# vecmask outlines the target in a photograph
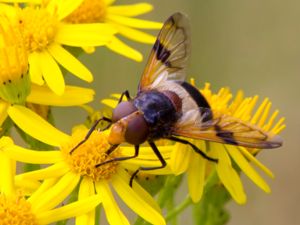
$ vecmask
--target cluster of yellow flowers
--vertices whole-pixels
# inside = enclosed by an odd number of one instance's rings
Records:
[[[93,101],[94,90],[80,87],[65,85],[64,77],[61,67],[84,81],[92,82],[93,77],[90,71],[71,53],[76,47],[83,53],[92,53],[96,47],[104,46],[117,53],[136,61],[142,61],[142,54],[126,44],[117,37],[121,35],[134,41],[150,44],[155,43],[155,37],[138,29],[161,29],[162,23],[133,18],[152,10],[152,5],[145,3],[125,5],[114,5],[114,0],[51,0],[5,1],[0,2],[0,121],[2,129],[0,143],[0,225],[15,224],[48,224],[73,217],[78,225],[94,224],[97,216],[96,209],[101,205],[105,212],[108,224],[130,224],[115,200],[114,192],[118,194],[119,198],[140,217],[152,224],[167,224],[159,205],[143,186],[134,180],[131,188],[129,184],[131,173],[141,166],[147,167],[161,165],[149,146],[142,146],[138,157],[120,162],[108,163],[99,167],[94,166],[109,159],[106,153],[109,146],[107,139],[107,132],[94,131],[88,140],[72,154],[68,154],[87,134],[88,130],[84,125],[75,126],[71,135],[66,134],[48,123],[48,106],[78,106]],[[168,163],[166,168],[147,172],[156,175],[178,175],[186,172],[190,197],[193,202],[200,202],[207,179],[215,174],[219,177],[218,184],[223,184],[234,200],[241,204],[246,203],[246,196],[239,175],[241,169],[256,185],[266,192],[270,192],[270,188],[254,169],[251,162],[272,178],[272,173],[254,157],[255,150],[198,140],[190,140],[210,156],[220,160],[217,164],[209,162],[183,144],[167,142],[159,144],[159,150]],[[255,111],[258,96],[245,98],[240,91],[234,99],[228,88],[223,88],[213,94],[208,83],[204,87],[201,91],[213,109],[259,126],[264,130],[276,134],[285,128],[283,117],[275,123],[278,111],[270,115],[271,102],[266,98]],[[48,145],[53,146],[53,150],[27,149],[14,144],[12,138],[7,136],[10,125],[9,120],[13,122],[20,130],[37,140]],[[16,162],[41,165],[50,164],[28,172],[16,173]],[[122,145],[109,157],[128,156],[133,155],[134,147]],[[103,99],[102,103],[114,108],[118,101],[115,94],[111,99]],[[71,193],[76,193],[76,198],[67,204],[63,203]]]

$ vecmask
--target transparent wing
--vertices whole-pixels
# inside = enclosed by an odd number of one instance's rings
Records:
[[[274,148],[282,146],[282,139],[277,135],[266,132],[259,128],[251,124],[230,116],[222,114],[218,115],[213,113],[210,109],[206,108],[199,108],[185,112],[177,123],[174,128],[173,134],[175,135],[204,140],[212,141],[227,144],[238,145],[246,147],[255,148]]]
[[[167,19],[162,28],[153,47],[149,57],[148,62],[146,66],[139,84],[138,90],[140,91],[148,89],[151,89],[151,84],[163,77],[168,80],[184,80],[186,75],[185,74],[185,70],[187,63],[188,57],[190,53],[190,32],[188,20],[182,13],[176,13]]]

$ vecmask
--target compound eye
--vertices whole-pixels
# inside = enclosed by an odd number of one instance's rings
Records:
[[[148,126],[143,116],[144,115],[137,115],[136,117],[129,122],[125,133],[125,140],[129,143],[134,145],[138,145],[146,141],[147,140],[148,132],[149,134]]]
[[[115,109],[113,111],[112,117],[112,121],[113,123],[130,114],[136,111],[137,111],[136,107],[134,106],[132,102],[130,102],[126,101],[128,102],[123,102],[119,103]]]

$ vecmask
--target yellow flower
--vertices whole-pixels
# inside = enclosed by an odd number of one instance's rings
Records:
[[[198,202],[201,198],[206,179],[214,170],[214,165],[220,180],[236,202],[242,204],[246,202],[246,196],[238,173],[233,165],[234,164],[259,187],[264,191],[270,193],[270,188],[260,175],[255,170],[250,164],[251,162],[263,171],[269,176],[273,178],[273,173],[261,163],[253,156],[258,151],[255,149],[250,149],[239,146],[235,146],[199,140],[189,140],[211,157],[220,159],[217,164],[212,164],[193,151],[187,146],[177,143],[171,155],[170,166],[175,174],[180,174],[187,171],[189,191],[191,197],[194,202]],[[259,96],[245,98],[240,90],[234,100],[231,100],[233,96],[228,88],[221,88],[215,95],[210,89],[208,82],[200,92],[205,96],[213,111],[227,114],[245,121],[252,123],[266,131],[277,134],[285,128],[284,122],[284,118],[280,118],[274,126],[274,122],[278,114],[278,110],[269,116],[270,112],[271,102],[266,98],[254,113],[253,112]]]
[[[45,180],[54,180],[58,183],[64,182],[55,191],[47,193],[47,198],[40,198],[38,203],[46,207],[44,202],[57,195],[57,192],[64,193],[60,200],[63,200],[79,183],[79,200],[83,200],[96,193],[101,194],[101,202],[105,211],[108,220],[110,224],[129,224],[127,219],[116,203],[112,194],[111,186],[123,201],[137,214],[152,224],[166,224],[162,216],[161,216],[159,207],[153,199],[139,184],[134,181],[132,187],[129,186],[130,175],[126,171],[124,166],[131,161],[133,167],[128,169],[136,169],[140,166],[156,166],[159,164],[158,160],[152,161],[152,155],[149,159],[148,155],[151,151],[149,147],[143,147],[141,157],[123,162],[116,162],[108,163],[98,167],[95,166],[100,163],[116,157],[133,155],[133,147],[120,147],[109,155],[106,152],[110,146],[107,140],[107,133],[94,131],[87,141],[70,154],[70,150],[74,148],[79,142],[83,140],[87,132],[87,128],[78,127],[70,136],[58,130],[45,121],[40,117],[22,106],[12,106],[9,110],[9,115],[21,129],[33,137],[47,144],[58,147],[60,150],[46,151],[35,151],[16,146],[9,146],[3,151],[15,160],[35,164],[54,164],[46,168],[18,175],[18,179]],[[95,216],[95,211],[92,211],[87,214],[75,219],[80,223],[85,224],[89,221],[93,221]],[[167,147],[160,151],[171,152]],[[24,123],[24,118],[30,118]],[[169,168],[164,168],[166,174]],[[68,182],[63,181],[67,178]]]
[[[92,74],[81,62],[65,49],[62,45],[78,47],[85,45],[92,46],[100,46],[104,45],[112,39],[112,35],[116,32],[114,28],[106,24],[95,23],[91,24],[68,24],[62,21],[66,17],[71,13],[81,4],[82,0],[67,0],[63,1],[51,0],[47,4],[35,5],[28,5],[23,8],[19,7],[6,7],[7,14],[13,17],[23,36],[26,48],[29,53],[29,70],[32,82],[41,85],[45,83],[58,95],[62,95],[65,87],[64,78],[58,63],[79,78],[88,82],[93,80]]]
[[[18,29],[12,26],[8,17],[1,15],[0,18],[0,126],[7,117],[7,112],[12,104],[17,104],[32,103],[44,105],[63,106],[71,106],[84,104],[93,100],[94,90],[71,86],[66,86],[65,91],[61,96],[54,94],[46,85],[40,86],[31,83],[27,72],[28,68],[28,63],[27,52],[22,41],[21,35]]]
[[[80,6],[75,11],[65,18],[65,21],[76,24],[81,23],[92,23],[99,22],[107,24],[117,30],[119,34],[131,40],[143,43],[152,44],[155,42],[155,37],[137,29],[160,29],[162,25],[161,23],[133,18],[134,17],[144,14],[152,10],[153,6],[147,3],[138,3],[126,5],[113,5],[115,1],[113,0],[84,0]],[[115,36],[106,45],[109,49],[122,55],[137,61],[142,61],[143,57],[141,53],[127,45]],[[94,51],[94,48],[84,48],[88,51]],[[88,47],[88,45],[83,45],[83,47]]]
[[[54,208],[61,203],[61,197],[64,193],[57,192],[58,187],[65,184],[62,182],[68,182],[71,186],[74,182],[73,180],[69,180],[65,176],[63,181],[56,182],[54,179],[48,179],[41,185],[38,188],[30,197],[25,198],[23,191],[21,189],[17,189],[15,185],[15,174],[16,166],[15,162],[8,157],[2,151],[5,147],[13,145],[12,140],[9,138],[4,137],[0,139],[0,185],[0,225],[19,225],[30,224],[34,225],[47,224],[70,218],[84,214],[94,209],[101,201],[100,195],[92,195],[87,198],[60,207]],[[54,191],[57,195],[51,195]],[[44,199],[41,204],[40,199]],[[68,177],[69,179],[75,177]]]

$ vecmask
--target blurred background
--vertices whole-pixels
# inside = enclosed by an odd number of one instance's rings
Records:
[[[283,131],[284,145],[281,149],[265,150],[259,155],[259,159],[275,173],[275,180],[265,177],[272,190],[272,194],[266,194],[243,176],[244,187],[248,197],[247,204],[240,206],[233,202],[228,205],[228,209],[231,213],[230,225],[255,225],[278,224],[295,225],[300,224],[300,213],[298,205],[300,201],[300,176],[297,172],[300,167],[300,106],[299,102],[300,92],[300,1],[292,0],[281,1],[277,0],[247,0],[243,1],[233,0],[222,1],[213,0],[209,1],[197,0],[153,0],[148,2],[154,5],[154,11],[141,18],[154,20],[163,22],[168,16],[177,11],[187,14],[190,19],[192,31],[192,53],[188,73],[190,77],[194,77],[198,86],[202,87],[205,82],[210,82],[213,90],[217,91],[220,87],[229,86],[234,93],[241,88],[247,96],[258,95],[262,98],[269,97],[273,103],[272,110],[279,109],[280,115],[286,117],[287,128]],[[123,39],[129,44],[141,51],[145,57],[142,63],[135,62],[113,53],[105,48],[99,48],[95,54],[82,56],[81,59],[94,74],[95,80],[92,84],[97,93],[93,106],[101,109],[100,99],[107,97],[112,93],[121,92],[127,89],[134,95],[148,55],[151,49],[150,45],[139,44]],[[78,108],[63,109],[57,108],[54,112],[56,118],[56,124],[65,131],[70,132],[71,127],[77,123],[84,121],[86,114]],[[72,76],[67,76],[67,83],[90,87],[90,85],[80,81]],[[117,0],[115,4],[126,4],[142,1]],[[190,216],[189,211],[184,216],[185,220]],[[156,31],[151,33],[156,35]]]

